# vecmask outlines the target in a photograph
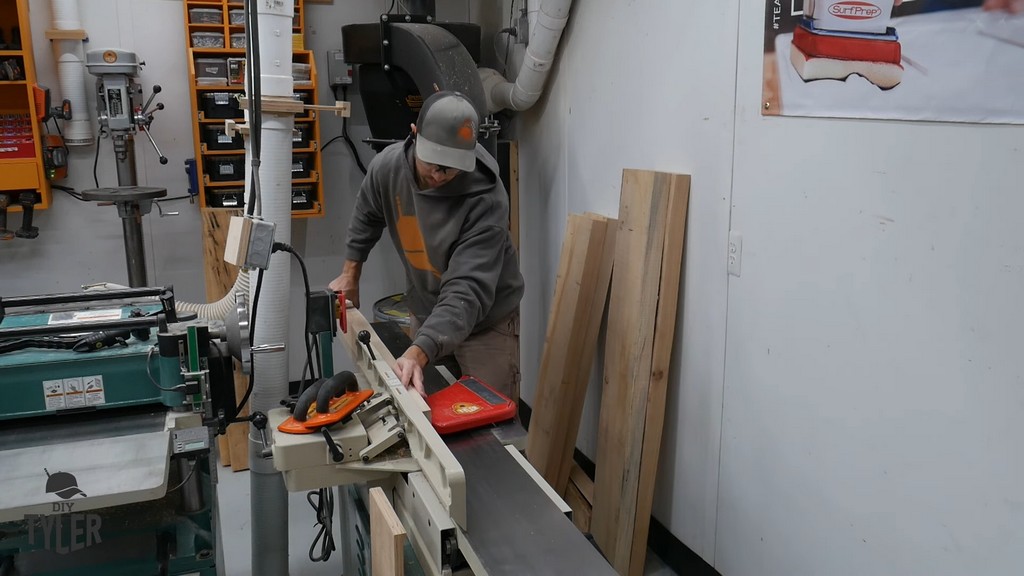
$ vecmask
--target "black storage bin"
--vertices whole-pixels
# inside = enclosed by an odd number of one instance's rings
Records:
[[[293,154],[292,159],[292,179],[302,179],[309,178],[313,167],[313,159],[311,155],[307,154]]]
[[[236,181],[242,181],[244,178],[244,156],[213,156],[204,158],[204,171],[211,182]]]
[[[223,58],[195,58],[195,71],[197,84],[203,85],[218,84],[223,85],[228,83],[228,74],[227,59]]]
[[[293,99],[307,105],[312,103],[312,98],[311,92],[304,91],[302,92],[296,92],[292,94]],[[306,110],[299,114],[296,114],[296,118],[309,118],[311,110]]]
[[[244,189],[240,187],[230,187],[226,188],[206,188],[206,197],[208,206],[218,208],[240,208],[244,206]]]
[[[207,150],[244,150],[244,143],[242,135],[237,131],[234,137],[228,136],[225,129],[222,125],[203,125],[203,140]]]
[[[244,117],[244,111],[240,109],[236,94],[231,92],[208,92],[202,94],[202,107],[205,119],[235,119]]]
[[[296,123],[293,133],[292,144],[293,149],[306,149],[310,147],[310,140],[312,131],[310,124],[306,124]]]
[[[296,185],[292,187],[292,201],[291,210],[308,210],[313,209],[315,204],[314,189],[313,185]]]

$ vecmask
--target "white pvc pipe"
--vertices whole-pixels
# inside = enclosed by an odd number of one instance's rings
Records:
[[[519,73],[514,83],[506,81],[490,69],[481,69],[480,73],[486,94],[489,112],[510,109],[518,111],[526,110],[536,103],[542,93],[545,81],[550,71],[561,35],[567,22],[573,0],[542,0],[535,23],[532,24],[532,31],[525,56]]]
[[[51,0],[51,7],[53,24],[55,29],[62,30],[72,30],[81,28],[81,23],[77,0]]]
[[[64,121],[63,135],[65,143],[69,146],[82,146],[94,144],[93,125],[87,99],[87,78],[82,53],[82,40],[53,40],[53,45],[57,67],[58,80],[62,99],[70,100],[72,112],[72,120]],[[51,0],[52,18],[53,28],[59,30],[76,30],[82,28],[77,0]]]
[[[250,425],[249,452],[251,495],[251,563],[253,576],[279,576],[288,573],[288,501],[282,475],[273,468],[272,461],[263,458],[260,432]],[[259,171],[261,216],[275,225],[275,242],[291,243],[291,156],[294,115],[262,113],[260,166]],[[263,96],[291,97],[293,88],[292,71],[292,24],[294,1],[257,2],[261,91]],[[268,269],[264,273],[254,329],[254,345],[288,343],[291,267],[290,254],[279,252],[272,255]],[[255,374],[250,410],[265,412],[276,407],[288,394],[289,371],[287,351],[256,355],[253,359]],[[251,173],[251,149],[247,141],[246,174]],[[246,177],[246,200],[253,193],[251,179]]]

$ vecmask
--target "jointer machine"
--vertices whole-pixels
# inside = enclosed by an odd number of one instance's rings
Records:
[[[410,538],[406,546],[406,572],[438,576],[455,574],[496,575],[615,574],[611,567],[571,521],[571,510],[516,449],[526,438],[518,422],[510,420],[442,436],[437,432],[430,405],[414,391],[405,389],[393,371],[394,360],[409,344],[408,336],[393,322],[368,322],[356,308],[340,311],[345,319],[340,337],[357,370],[323,380],[316,406],[308,402],[269,411],[267,431],[272,437],[270,455],[290,492],[337,486],[341,512],[341,542],[346,574],[371,574],[367,494],[370,487],[382,486]],[[457,380],[446,369],[430,366],[424,371],[427,394],[437,394]],[[308,411],[311,433],[289,433],[295,414]],[[460,408],[483,409],[493,401],[483,389],[473,405]],[[346,417],[314,421],[337,409]]]

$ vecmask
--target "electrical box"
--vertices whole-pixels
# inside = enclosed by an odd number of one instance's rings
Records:
[[[353,83],[353,67],[345,61],[343,50],[333,50],[328,52],[328,67],[329,85],[333,88],[350,85]]]

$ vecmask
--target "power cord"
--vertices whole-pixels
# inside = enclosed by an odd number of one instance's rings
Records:
[[[79,201],[88,203],[90,202],[86,200],[73,188],[53,183],[50,184],[51,188],[60,190],[66,193],[70,196]]]
[[[99,188],[97,168],[98,168],[98,162],[100,145],[102,134],[102,129],[96,139],[95,152],[93,169],[94,183],[96,188]]]
[[[188,475],[177,485],[169,489],[165,492],[169,493],[173,492],[179,489],[186,483],[191,479],[196,469],[198,463],[198,459],[192,461]]]
[[[351,138],[348,132],[348,117],[342,117],[342,133],[332,138],[325,143],[321,149],[322,152],[335,141],[339,139],[344,139],[348,146],[355,162],[361,172],[366,176],[367,170],[360,157],[354,142]],[[342,101],[348,101],[348,86],[341,86],[342,94]],[[336,92],[334,97],[337,97]]]
[[[260,203],[260,213],[262,208],[260,201],[261,193],[259,172],[261,153],[262,101],[261,100],[261,67],[259,53],[259,27],[256,6],[257,0],[245,0],[244,5],[248,34],[246,34],[248,60],[246,70],[249,82],[250,140],[251,163],[252,167],[250,196],[246,208],[246,215],[251,216],[257,213],[257,204]]]
[[[334,496],[331,488],[323,488],[307,493],[307,501],[314,510],[316,517],[315,527],[320,526],[307,554],[312,562],[326,562],[336,549],[333,532]],[[314,552],[319,542],[320,552],[319,556],[314,556]]]
[[[304,283],[306,307],[308,311],[309,301],[310,285],[306,266],[302,257],[290,245],[280,242],[274,242],[272,251],[277,252],[282,251],[291,254],[299,263],[302,273]],[[311,378],[310,382],[315,382],[318,378],[313,368],[312,351],[312,347],[309,337],[309,315],[305,313],[304,328],[304,340],[306,352],[306,362],[309,367]],[[306,389],[307,383],[305,377],[306,369],[303,372],[303,380],[300,381],[300,393]]]
[[[250,348],[254,345],[255,320],[261,291],[263,276],[263,269],[258,269],[256,286],[253,297],[253,304],[250,316],[249,344]],[[237,420],[239,415],[250,397],[254,387],[255,362],[250,362],[250,368],[249,381],[243,397],[236,407],[231,419],[233,421]]]

